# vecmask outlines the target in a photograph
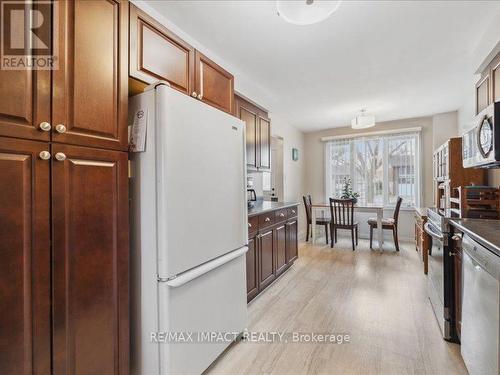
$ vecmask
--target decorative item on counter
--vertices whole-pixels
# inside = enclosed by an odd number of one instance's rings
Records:
[[[294,161],[298,161],[299,159],[299,150],[296,148],[292,148],[292,160]]]
[[[355,192],[353,192],[352,187],[352,182],[350,178],[344,178],[343,183],[343,185],[341,193],[341,198],[344,199],[354,199],[354,202],[356,205],[357,201],[358,196],[359,198],[359,193]]]

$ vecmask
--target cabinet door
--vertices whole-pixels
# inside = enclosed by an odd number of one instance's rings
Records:
[[[189,95],[192,93],[194,81],[194,49],[188,44],[132,4],[130,6],[130,56],[129,75],[147,83],[153,83],[159,80],[164,80],[170,83],[172,87]]]
[[[493,101],[495,102],[499,102],[500,100],[500,54],[494,62],[492,68],[492,75],[493,95]]]
[[[275,251],[274,230],[271,229],[264,233],[259,236],[259,243],[258,247],[259,255],[259,288],[262,289],[271,283],[275,278],[275,269],[274,265]]]
[[[489,86],[490,82],[490,76],[486,75],[477,83],[476,88],[476,114],[480,113],[484,109],[490,104],[490,90]]]
[[[246,269],[247,291],[247,303],[251,300],[257,295],[258,291],[258,263],[257,244],[255,238],[249,238],[248,249],[246,256]]]
[[[0,136],[5,136],[38,140],[50,140],[50,129],[40,125],[44,122],[50,123],[50,71],[34,70],[0,70]]]
[[[127,153],[63,145],[53,145],[52,181],[53,269],[53,330],[54,374],[107,374],[128,373],[129,335],[128,304],[129,283],[128,272],[128,198]]]
[[[52,109],[54,129],[52,139],[57,142],[103,148],[127,150],[128,54],[128,2],[117,0],[94,0],[58,1],[59,15],[57,29],[59,37],[59,69],[53,71],[53,102]]]
[[[0,374],[50,374],[51,343],[50,320],[50,244],[49,175],[50,161],[39,158],[39,152],[48,150],[46,143],[5,138],[0,138],[0,169],[1,173],[0,184],[0,268]]]
[[[259,160],[258,167],[261,169],[271,169],[271,128],[269,120],[261,117],[259,117]]]
[[[283,224],[275,229],[276,233],[276,274],[278,275],[285,270],[287,265],[286,256],[286,225]]]
[[[286,259],[287,263],[295,261],[298,257],[298,225],[296,220],[286,223]]]
[[[195,90],[198,94],[200,99],[204,102],[221,110],[233,114],[234,98],[234,79],[233,75],[226,71],[221,67],[198,51],[195,51]]]
[[[247,167],[253,169],[257,168],[257,140],[258,116],[255,110],[237,98],[236,101],[236,116],[240,119],[245,122],[246,134],[246,147]]]

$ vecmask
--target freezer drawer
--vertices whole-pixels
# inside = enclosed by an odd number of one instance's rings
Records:
[[[169,286],[167,282],[159,282],[159,333],[171,333],[166,339],[160,340],[160,374],[189,374],[202,373],[224,350],[231,343],[225,341],[221,342],[216,339],[212,342],[206,340],[201,340],[202,333],[240,333],[246,328],[247,320],[246,289],[246,262],[244,254],[186,283],[176,287]],[[181,342],[188,338],[188,333],[193,336],[186,342]],[[176,333],[178,341],[174,339]],[[227,338],[233,337],[229,334]]]

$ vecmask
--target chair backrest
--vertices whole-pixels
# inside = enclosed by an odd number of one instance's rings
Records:
[[[355,199],[339,199],[329,198],[330,206],[330,211],[333,224],[352,226],[354,222],[354,209]]]
[[[400,209],[403,199],[399,196],[398,196],[393,218],[394,218],[394,221],[397,225],[398,221],[399,213]]]
[[[303,200],[306,213],[306,217],[308,224],[311,220],[311,196],[309,195],[307,196],[303,196]]]

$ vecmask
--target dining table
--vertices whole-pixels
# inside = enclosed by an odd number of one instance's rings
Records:
[[[355,204],[354,207],[354,212],[361,212],[372,213],[376,214],[377,224],[378,242],[378,246],[379,250],[382,250],[383,242],[383,231],[382,222],[384,206],[366,205],[359,205]],[[311,235],[313,245],[316,239],[316,232],[314,223],[316,223],[317,213],[320,211],[324,211],[330,208],[330,203],[316,203],[311,205],[311,221],[314,225],[311,225]]]

